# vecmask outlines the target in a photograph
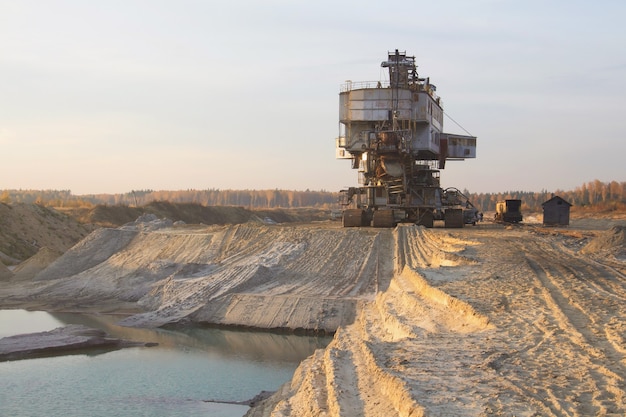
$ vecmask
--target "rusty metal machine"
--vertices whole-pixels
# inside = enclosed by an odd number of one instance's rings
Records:
[[[410,222],[432,228],[435,220],[443,220],[446,227],[464,227],[464,210],[470,208],[468,199],[456,188],[442,188],[440,184],[440,170],[444,169],[447,160],[459,160],[476,157],[476,137],[443,133],[443,113],[442,102],[429,78],[419,78],[414,57],[395,49],[380,66],[388,70],[389,80],[373,82],[357,82],[347,81],[341,88],[339,99],[339,136],[336,140],[337,159],[351,159],[353,169],[358,169],[359,186],[342,190],[344,208],[342,218],[344,227],[372,226],[377,227],[392,227],[399,222]]]
[[[517,223],[522,222],[523,218],[521,211],[521,199],[506,199],[506,200],[496,202],[496,208],[495,221],[501,223]]]

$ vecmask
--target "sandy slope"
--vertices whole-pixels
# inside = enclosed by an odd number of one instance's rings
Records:
[[[17,306],[106,311],[132,308],[138,313],[125,320],[126,325],[151,326],[190,321],[270,328],[306,329],[323,332],[339,329],[330,345],[303,362],[290,382],[275,395],[250,411],[250,415],[339,416],[446,416],[461,415],[552,416],[624,415],[626,411],[626,291],[623,226],[600,232],[589,227],[558,230],[527,226],[511,228],[488,224],[458,230],[430,229],[404,225],[393,229],[342,229],[335,223],[299,225],[176,226],[149,219],[119,229],[98,229],[29,281],[0,281],[0,307]]]
[[[455,232],[400,227],[395,231],[396,271],[388,289],[362,310],[356,323],[340,330],[329,347],[304,362],[290,383],[261,406],[250,411],[249,415],[342,416],[490,416],[557,416],[626,415],[626,278],[614,265],[624,265],[614,258],[591,259],[569,249],[562,243],[578,243],[557,234],[515,229],[470,228]]]
[[[371,300],[382,285],[386,285],[391,276],[392,260],[388,256],[392,243],[390,230],[343,230],[335,224],[288,226],[270,226],[252,223],[230,226],[175,226],[155,220],[113,229],[98,229],[34,277],[33,281],[0,288],[4,305],[26,305],[65,310],[134,308],[147,310],[124,321],[129,326],[159,326],[180,321],[198,321],[252,327],[302,329],[321,332],[334,332],[338,326],[354,321],[358,304],[364,300]]]
[[[87,235],[93,228],[53,209],[33,204],[16,203],[11,205],[0,203],[0,261],[7,265],[14,265],[34,255],[43,248],[47,248],[54,252],[63,252]]]

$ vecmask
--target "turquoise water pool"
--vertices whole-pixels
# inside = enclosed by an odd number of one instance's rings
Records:
[[[249,409],[245,406],[208,402],[206,400],[229,401],[242,401],[250,399],[261,391],[275,390],[290,379],[299,363],[316,349],[324,347],[331,339],[302,336],[196,328],[171,330],[126,328],[115,325],[116,317],[72,314],[54,314],[16,310],[0,310],[0,338],[13,334],[48,330],[67,324],[83,324],[104,329],[112,335],[138,341],[153,341],[160,344],[156,347],[130,348],[98,354],[83,354],[5,362],[0,363],[0,416],[107,416],[241,416]]]

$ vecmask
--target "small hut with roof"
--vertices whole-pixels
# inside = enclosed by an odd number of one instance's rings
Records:
[[[543,226],[568,226],[569,224],[570,207],[573,205],[568,202],[559,196],[551,196],[553,197],[542,204],[543,210]]]

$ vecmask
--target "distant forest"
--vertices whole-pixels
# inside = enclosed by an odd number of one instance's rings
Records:
[[[232,190],[209,189],[205,190],[184,190],[170,191],[136,190],[122,194],[73,195],[70,190],[0,190],[0,203],[33,203],[53,207],[91,207],[95,205],[115,205],[142,206],[154,201],[168,201],[174,203],[194,203],[207,206],[237,206],[252,209],[283,208],[315,208],[328,209],[339,208],[339,193],[326,191],[266,190]],[[549,199],[554,195],[558,195],[578,208],[598,210],[626,210],[626,182],[604,182],[595,179],[570,191],[557,190],[553,192],[510,191],[499,193],[473,193],[467,190],[462,191],[478,209],[484,211],[494,211],[496,202],[510,198],[522,199],[522,211],[541,211],[541,204]]]
[[[615,181],[607,182],[602,182],[598,180],[594,180],[583,184],[571,191],[558,190],[550,192],[544,190],[540,192],[517,191],[513,191],[501,193],[466,193],[467,190],[463,191],[468,197],[471,202],[480,210],[485,211],[495,211],[496,202],[511,198],[522,200],[522,211],[538,212],[542,211],[542,204],[553,196],[558,196],[564,199],[574,206],[580,209],[607,210],[626,210],[626,182],[619,182]]]
[[[8,203],[13,202],[34,203],[54,207],[87,207],[100,204],[109,205],[143,206],[155,201],[166,201],[174,203],[193,203],[208,206],[235,206],[249,208],[332,208],[338,205],[339,193],[325,191],[261,190],[221,190],[217,189],[197,190],[188,190],[165,191],[143,190],[135,190],[122,194],[105,194],[73,195],[70,190],[0,190],[0,202]]]

